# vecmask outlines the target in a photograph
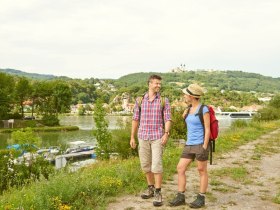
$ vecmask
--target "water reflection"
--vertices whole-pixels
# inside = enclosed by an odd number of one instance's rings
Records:
[[[80,130],[79,131],[61,132],[38,132],[37,135],[42,139],[41,143],[41,147],[59,146],[63,149],[67,147],[67,143],[73,141],[81,140],[95,144],[96,141],[92,134],[92,131],[88,130],[89,131]],[[9,140],[11,138],[11,134],[1,134],[0,132],[0,150],[6,148],[9,144],[13,143]]]
[[[91,130],[96,127],[93,119],[93,116],[63,116],[61,117],[60,118],[60,124],[63,125],[74,125],[79,127],[81,131],[82,130]],[[107,121],[108,119],[109,125],[109,129],[115,129],[121,121],[123,123],[132,118],[131,116],[106,116]]]

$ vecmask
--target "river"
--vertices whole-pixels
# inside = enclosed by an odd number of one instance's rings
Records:
[[[96,143],[95,139],[92,134],[92,130],[95,126],[92,116],[60,116],[60,125],[73,125],[77,126],[81,129],[77,131],[63,132],[40,132],[36,134],[42,139],[42,147],[57,146],[61,146],[59,147],[65,148],[68,142],[74,141],[81,140],[95,144]],[[120,123],[125,121],[131,119],[131,116],[106,116],[109,123],[109,129],[115,129]],[[13,143],[9,140],[10,138],[10,134],[6,134],[0,133],[0,149],[4,148],[8,145]],[[220,131],[222,131],[229,127],[233,120],[228,118],[218,118]]]
[[[76,131],[62,132],[38,132],[37,134],[42,140],[42,147],[59,146],[63,149],[66,147],[68,142],[80,140],[88,142],[95,144],[96,140],[92,134],[92,130],[95,126],[92,116],[60,116],[60,125],[71,125],[78,126],[80,130]],[[132,116],[106,116],[109,123],[109,129],[113,129],[117,128],[120,123],[130,119]],[[0,133],[0,149],[4,149],[8,145],[13,143],[10,140],[11,134]]]

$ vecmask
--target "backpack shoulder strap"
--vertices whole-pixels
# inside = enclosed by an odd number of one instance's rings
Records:
[[[166,99],[168,99],[164,96],[160,96],[161,109],[163,110],[165,107]]]
[[[138,107],[141,112],[141,107],[143,99],[145,95],[144,93],[143,95],[136,98],[136,99],[138,106]]]
[[[163,127],[165,127],[164,116],[164,110],[166,101],[166,97],[165,97],[161,95],[160,94],[160,99],[161,109],[161,113],[162,117]]]
[[[204,121],[203,114],[203,110],[204,106],[207,106],[203,104],[202,104],[199,109],[198,113],[195,115],[198,115],[200,119],[201,123],[203,126],[204,128]]]
[[[140,125],[140,123],[141,119],[140,121],[141,117],[141,107],[143,99],[145,95],[146,94],[143,95],[136,98],[136,99],[139,111],[139,121],[138,128]]]

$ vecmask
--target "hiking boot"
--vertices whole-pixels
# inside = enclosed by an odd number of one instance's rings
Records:
[[[152,197],[154,197],[155,188],[153,187],[148,187],[146,191],[145,192],[141,194],[141,198],[144,199],[148,199]]]
[[[154,206],[162,206],[163,205],[161,192],[155,192],[154,197],[155,197],[153,203]]]
[[[195,200],[191,203],[189,204],[190,208],[200,208],[204,206],[205,206],[205,196],[203,196],[199,194],[198,193],[196,200]]]
[[[174,206],[185,205],[185,195],[182,193],[177,193],[175,198],[171,201],[169,202],[170,206]]]

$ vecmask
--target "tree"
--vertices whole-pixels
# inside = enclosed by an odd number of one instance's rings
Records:
[[[38,112],[43,115],[43,120],[45,125],[59,125],[58,116],[59,113],[63,113],[70,109],[71,100],[72,94],[69,86],[63,81],[49,81],[47,82],[43,82],[39,83],[34,91],[33,95],[37,97],[36,102]]]
[[[9,115],[10,112],[12,107],[13,101],[14,82],[14,81],[13,77],[3,73],[0,73],[0,119],[8,119]]]
[[[31,113],[32,111],[31,115],[33,118],[34,112],[34,107],[36,106],[38,99],[38,95],[37,90],[36,92],[39,82],[35,81],[31,86],[31,96],[32,106]]]
[[[57,117],[59,113],[63,113],[70,109],[70,107],[72,95],[70,88],[65,82],[59,81],[55,81],[53,85],[53,93],[52,97],[53,103],[53,108],[55,112],[55,114]]]
[[[21,108],[21,113],[23,119],[24,116],[24,102],[30,98],[32,90],[31,86],[29,82],[30,81],[23,77],[22,76],[16,84],[15,91],[15,96]]]
[[[93,135],[94,135],[96,139],[98,144],[98,148],[96,150],[97,154],[97,158],[98,157],[102,159],[109,159],[110,157],[110,152],[111,152],[110,148],[112,140],[112,136],[108,129],[108,123],[106,119],[105,118],[106,114],[105,110],[102,105],[104,104],[102,102],[99,98],[96,102],[94,109],[94,114],[93,116],[96,127],[95,131],[94,129],[93,131]]]
[[[52,107],[51,101],[53,92],[53,86],[49,83],[51,82],[42,81],[44,82],[39,82],[37,85],[34,89],[34,93],[33,93],[36,97],[36,101],[37,109],[38,113],[44,115],[42,116],[49,115],[54,112],[52,109],[53,105]]]

